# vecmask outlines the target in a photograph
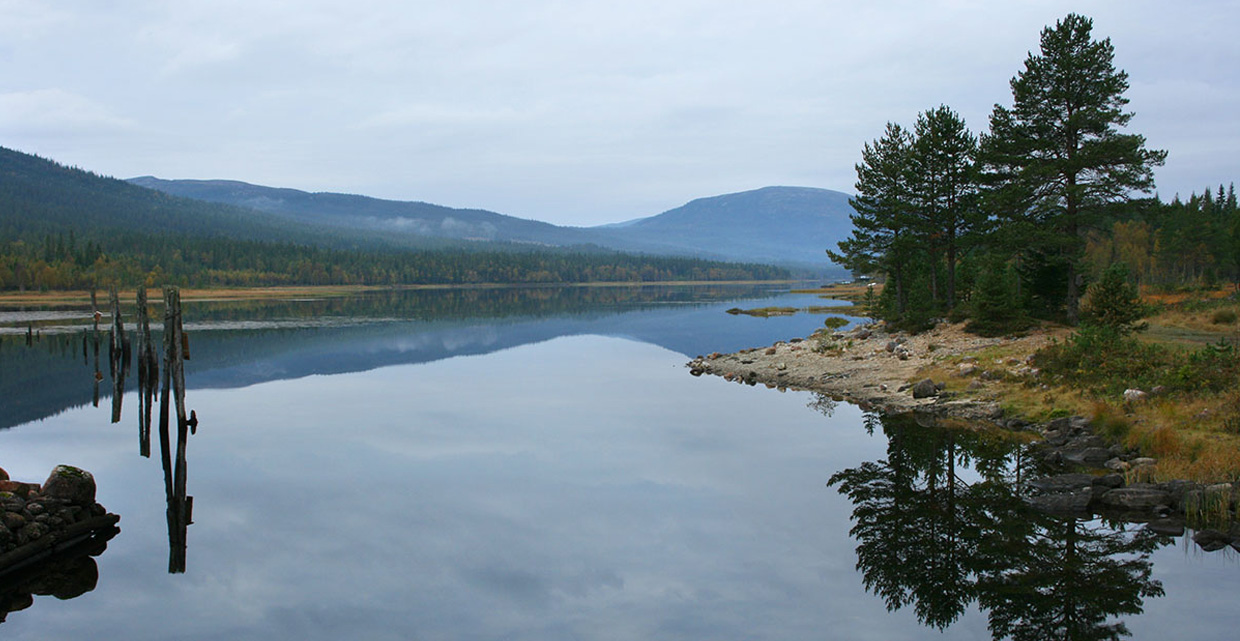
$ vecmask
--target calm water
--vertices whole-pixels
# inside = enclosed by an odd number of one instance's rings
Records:
[[[157,437],[152,458],[140,457],[136,393],[123,394],[123,419],[114,425],[106,352],[97,391],[93,353],[82,350],[82,310],[10,310],[0,352],[0,463],[15,479],[40,480],[59,462],[93,471],[101,504],[122,516],[121,532],[98,559],[96,588],[68,601],[42,595],[0,624],[5,639],[937,639],[1046,638],[1068,627],[1072,638],[1113,638],[1121,622],[1135,638],[1235,639],[1240,569],[1234,552],[1203,553],[1181,539],[1154,539],[1131,525],[1049,519],[1023,510],[1011,480],[1027,472],[1019,449],[998,437],[965,435],[874,417],[815,396],[691,377],[683,366],[692,355],[768,344],[821,326],[821,314],[762,319],[724,314],[728,307],[823,304],[813,297],[739,287],[408,292],[326,301],[188,304],[187,403],[202,420],[187,446],[188,494],[194,498],[183,573],[171,573],[166,493]],[[24,327],[37,322],[42,340],[25,348]]]

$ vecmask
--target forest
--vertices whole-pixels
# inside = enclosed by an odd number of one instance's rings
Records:
[[[1090,289],[1109,269],[1121,270],[1132,287],[1184,288],[1240,281],[1240,225],[1234,186],[1206,186],[1202,193],[1163,202],[1155,192],[1153,169],[1163,164],[1167,151],[1147,149],[1143,135],[1123,132],[1134,114],[1127,109],[1128,74],[1114,67],[1114,50],[1109,39],[1094,40],[1091,19],[1073,13],[1042,32],[1040,52],[1030,54],[1022,70],[1011,80],[1012,106],[994,105],[987,132],[975,136],[956,112],[944,105],[919,113],[912,128],[889,122],[882,136],[865,146],[858,164],[853,235],[826,253],[856,273],[886,278],[881,300],[871,302],[874,315],[911,329],[923,328],[935,318],[971,319],[971,327],[982,333],[1004,333],[1041,319],[1077,324]]]
[[[494,283],[544,283],[765,280],[790,278],[783,268],[695,259],[625,254],[590,246],[554,248],[526,243],[487,243],[325,228],[272,217],[261,217],[243,208],[176,197],[0,147],[0,290],[38,291],[168,284],[195,287],[229,287],[299,285],[393,285]]]
[[[41,291],[172,284],[190,287],[233,287],[299,285],[407,285],[418,284],[635,282],[769,280],[790,278],[788,270],[764,265],[726,263],[688,258],[628,255],[614,252],[524,251],[488,251],[461,249],[393,250],[335,249],[295,244],[200,237],[127,233],[115,235],[105,243],[91,238],[82,243],[72,231],[36,242],[12,241],[0,255],[0,290]]]

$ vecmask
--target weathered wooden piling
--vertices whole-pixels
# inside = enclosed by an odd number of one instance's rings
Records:
[[[170,546],[169,573],[182,573],[186,570],[187,529],[192,520],[192,497],[187,496],[187,461],[186,452],[190,423],[186,416],[184,398],[184,361],[187,353],[188,339],[183,332],[180,296],[177,287],[166,287],[164,291],[165,307],[163,389],[161,394],[160,425],[161,456],[163,465],[167,500],[167,520]],[[177,437],[175,467],[172,458],[170,432],[170,404],[175,404],[177,415]]]
[[[139,435],[140,455],[150,458],[150,432],[152,416],[152,404],[158,384],[158,362],[150,329],[150,316],[146,288],[141,286],[137,292],[137,347],[139,398]]]

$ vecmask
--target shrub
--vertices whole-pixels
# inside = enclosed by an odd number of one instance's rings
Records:
[[[1104,272],[1100,281],[1090,286],[1081,305],[1081,321],[1086,324],[1109,328],[1122,335],[1144,330],[1149,324],[1138,322],[1147,312],[1135,287],[1127,281],[1128,270],[1122,263],[1114,263]]]
[[[1211,317],[1211,324],[1235,324],[1237,321],[1237,312],[1233,309],[1219,309],[1214,312]]]

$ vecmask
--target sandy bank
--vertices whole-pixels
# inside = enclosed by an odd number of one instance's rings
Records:
[[[732,354],[717,354],[695,358],[686,365],[694,375],[711,374],[742,383],[819,392],[888,414],[915,411],[960,418],[994,420],[1001,415],[996,395],[987,391],[987,379],[1030,375],[1033,371],[1027,364],[1026,358],[1053,338],[1044,332],[1017,338],[983,338],[963,332],[962,325],[942,324],[933,330],[915,335],[900,332],[890,333],[878,326],[780,341],[769,347],[748,349]],[[915,399],[912,386],[936,366],[948,367],[954,375],[971,377],[973,388],[966,398],[943,393]],[[1002,346],[1003,359],[984,358],[984,349]]]

